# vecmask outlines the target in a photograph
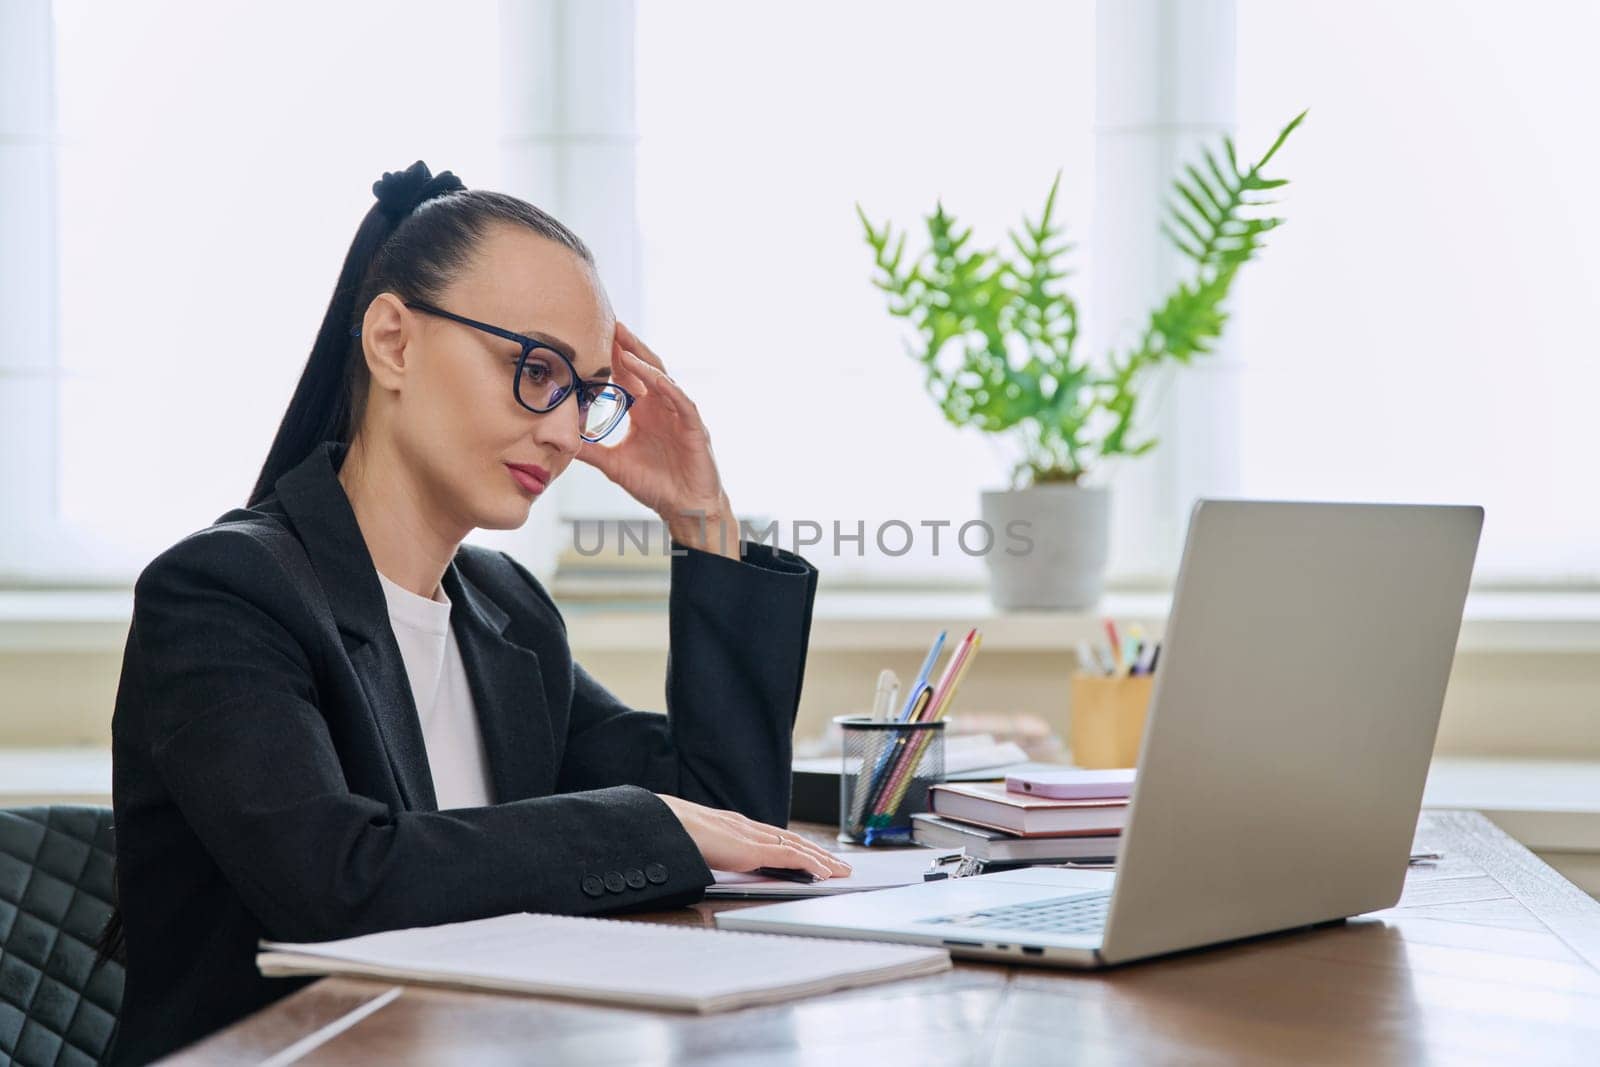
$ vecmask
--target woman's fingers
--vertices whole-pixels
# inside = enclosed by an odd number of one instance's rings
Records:
[[[575,457],[578,461],[583,462],[599,470],[610,477],[615,472],[613,452],[618,446],[614,444],[603,444],[598,442],[580,441],[579,450]]]
[[[693,430],[704,429],[698,407],[667,373],[667,366],[655,352],[619,319],[614,334],[613,345],[622,355],[621,365],[649,390],[654,389],[659,397],[666,397],[668,407]]]
[[[850,873],[851,866],[799,834],[750,819],[738,813],[697,804],[672,795],[658,794],[678,818],[699,849],[708,866],[726,870],[751,870],[763,866],[805,869],[822,878],[842,876]]]
[[[623,356],[622,365],[637,380],[652,385],[658,381],[673,384],[664,370],[645,360],[635,351],[619,343],[618,350]]]
[[[762,848],[782,848],[806,858],[805,867],[827,877],[847,875],[851,869],[848,864],[839,860],[820,846],[800,836],[763,824],[751,822],[750,827],[754,832],[755,843]],[[771,866],[782,866],[782,864],[764,864]]]
[[[648,383],[634,368],[636,363],[628,358],[631,354],[618,342],[614,340],[612,356],[612,380],[620,385],[638,400],[648,396],[650,391]]]
[[[644,393],[677,415],[682,415],[682,391],[665,376],[664,372],[643,361],[634,353],[626,349],[621,349],[623,357],[622,365],[628,368],[635,381],[645,385]]]
[[[671,397],[671,405],[694,428],[700,428],[701,422],[697,407],[682,389],[669,377],[662,359],[620,320],[615,323],[615,340],[619,349],[632,359],[623,360],[629,371],[646,383],[647,387],[655,388]]]
[[[803,869],[822,879],[832,877],[838,872],[829,864],[818,858],[812,852],[791,844],[770,843],[757,845],[753,867],[770,867]]]
[[[785,840],[793,843],[807,852],[826,866],[830,875],[841,875],[848,874],[851,869],[847,863],[839,860],[826,850],[817,844],[797,835],[785,835]]]
[[[621,321],[617,321],[615,325],[615,332],[618,339],[625,348],[639,356],[642,361],[665,373],[666,369],[664,363],[658,355],[643,342]]]
[[[675,381],[666,375],[665,371],[645,361],[634,351],[623,349],[632,362],[628,364],[635,374],[642,378],[656,395],[667,400],[670,407],[683,418],[691,428],[699,428],[703,425],[696,405]]]

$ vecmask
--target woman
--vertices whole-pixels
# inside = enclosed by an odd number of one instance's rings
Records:
[[[473,190],[421,163],[384,176],[350,249],[308,362],[249,501],[161,554],[140,574],[113,722],[118,881],[128,976],[115,1060],[144,1063],[300,987],[307,979],[263,979],[253,965],[258,938],[307,942],[519,911],[583,914],[678,905],[698,899],[715,868],[795,867],[828,877],[849,871],[825,851],[786,830],[791,736],[803,673],[816,571],[795,553],[741,540],[698,410],[653,352],[614,317],[586,245],[553,218],[512,196]],[[508,555],[461,543],[472,528],[519,528],[547,485],[575,459],[592,465],[663,519],[673,538],[668,716],[628,709],[572,659],[561,614],[538,581]],[[619,445],[597,445],[631,407],[631,429]]]

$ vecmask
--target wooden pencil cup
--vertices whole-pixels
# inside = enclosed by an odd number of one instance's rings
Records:
[[[1070,704],[1070,750],[1073,764],[1084,769],[1135,768],[1154,680],[1154,675],[1106,676],[1075,671],[1071,681]]]

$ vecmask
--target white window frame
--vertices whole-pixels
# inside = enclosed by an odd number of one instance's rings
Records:
[[[115,546],[89,545],[61,516],[59,501],[61,379],[57,290],[55,46],[51,0],[11,0],[0,7],[0,252],[7,282],[0,293],[0,585],[25,588],[127,585],[139,561],[117,558]],[[1236,130],[1234,0],[1099,0],[1096,7],[1095,208],[1090,250],[1095,266],[1084,322],[1084,343],[1101,352],[1126,339],[1185,266],[1150,221],[1174,172],[1202,146]],[[584,235],[595,251],[618,315],[631,323],[641,315],[643,284],[636,200],[635,0],[500,0],[507,190],[541,203]],[[1240,361],[1229,331],[1214,354],[1155,385],[1148,427],[1162,442],[1152,454],[1104,473],[1115,481],[1113,589],[1161,589],[1170,585],[1190,506],[1197,497],[1234,495],[1239,488]],[[650,518],[595,470],[576,463],[520,531],[477,531],[471,539],[513,551],[540,575],[552,575],[572,518]],[[1598,588],[1551,580],[1486,587],[1570,591]],[[863,589],[905,586],[888,578],[859,577],[838,583]],[[919,579],[918,588],[976,585]]]

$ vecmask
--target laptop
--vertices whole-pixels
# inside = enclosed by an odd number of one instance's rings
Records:
[[[1193,509],[1147,718],[1123,844],[1116,872],[1039,867],[718,912],[715,924],[724,929],[942,945],[961,957],[1091,968],[1331,922],[1394,905],[1401,892],[1482,524],[1480,507],[1203,500]]]

